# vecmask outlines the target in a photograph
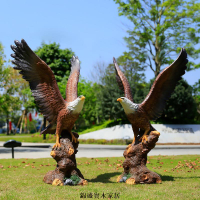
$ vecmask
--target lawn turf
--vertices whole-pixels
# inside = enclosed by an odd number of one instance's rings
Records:
[[[125,158],[77,158],[78,167],[81,171],[89,183],[87,186],[54,186],[43,183],[43,176],[50,170],[55,169],[56,162],[51,158],[39,159],[0,159],[0,199],[43,199],[41,200],[50,199],[99,199],[119,199],[145,199],[191,199],[200,199],[200,155],[185,155],[183,156],[149,156],[147,166],[150,170],[154,171],[160,175],[162,179],[162,184],[153,184],[147,185],[143,184],[139,185],[128,185],[124,183],[116,183],[116,179],[123,172],[122,164]]]

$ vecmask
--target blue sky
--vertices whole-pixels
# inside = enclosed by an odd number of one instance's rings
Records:
[[[0,16],[1,22],[0,41],[3,45],[5,54],[7,60],[11,59],[10,54],[12,53],[10,46],[16,39],[18,40],[25,39],[30,47],[34,50],[41,45],[41,42],[49,43],[50,42],[55,42],[60,44],[61,48],[71,48],[79,58],[81,61],[81,75],[89,80],[94,65],[98,62],[104,62],[107,64],[112,62],[112,58],[120,56],[123,52],[127,50],[123,37],[126,36],[127,25],[130,26],[130,22],[124,17],[118,16],[117,6],[113,0],[45,0],[41,1],[37,0],[32,1],[22,0],[7,0],[5,1],[1,1],[1,7]],[[185,73],[184,77],[188,82],[189,84],[193,84],[199,80],[200,69],[194,71]],[[149,68],[145,73],[148,80],[153,77],[153,74]]]

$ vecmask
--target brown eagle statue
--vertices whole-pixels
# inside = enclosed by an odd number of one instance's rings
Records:
[[[77,142],[76,138],[71,131],[73,127],[75,122],[78,118],[81,111],[83,107],[85,97],[81,95],[82,96],[77,97],[77,87],[79,78],[80,70],[80,63],[77,57],[72,56],[71,65],[71,72],[68,81],[66,89],[66,102],[62,97],[60,92],[54,75],[50,67],[34,53],[23,39],[20,42],[16,40],[15,45],[17,46],[11,45],[11,47],[14,52],[15,53],[10,55],[13,57],[12,63],[17,65],[13,68],[21,71],[19,72],[25,80],[29,82],[30,88],[37,104],[41,112],[44,116],[49,121],[49,125],[41,133],[56,133],[56,143],[52,148],[60,147],[60,141],[59,139],[63,130],[65,130],[71,134],[72,141]]]
[[[147,141],[147,136],[149,132],[155,130],[150,124],[150,120],[155,120],[160,117],[165,107],[167,101],[170,97],[177,83],[181,78],[181,76],[185,74],[186,67],[187,61],[188,63],[186,50],[183,47],[179,56],[171,65],[167,67],[158,75],[153,84],[150,91],[144,100],[141,104],[137,104],[133,102],[133,99],[130,86],[127,79],[123,73],[120,69],[114,57],[113,60],[116,72],[116,78],[120,88],[124,90],[125,97],[121,97],[117,99],[123,107],[126,115],[128,119],[132,125],[133,133],[134,131],[134,135],[133,144],[136,138],[143,133],[142,137],[139,139],[143,141],[141,142]]]

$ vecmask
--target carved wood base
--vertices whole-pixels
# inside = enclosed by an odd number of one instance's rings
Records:
[[[45,176],[43,180],[45,183],[54,185],[59,186],[63,186],[64,184],[64,179],[72,177],[77,177],[78,181],[77,185],[86,185],[87,183],[79,169],[77,167],[75,155],[77,153],[78,143],[71,142],[71,135],[65,131],[63,131],[60,140],[61,147],[52,149],[51,153],[50,155],[56,160],[57,164],[57,166],[55,170],[51,171],[48,172]],[[78,134],[77,133],[73,133],[76,138],[78,138]]]
[[[150,151],[150,150],[154,148],[156,143],[157,142],[160,135],[161,134],[157,131],[151,131],[147,139],[144,143],[140,142],[138,138],[135,141],[135,142],[129,145],[128,146],[124,152],[124,154],[125,160],[123,164],[124,172],[117,178],[117,182],[126,182],[126,183],[131,185],[136,184],[144,184],[157,183],[161,183],[162,181],[159,175],[154,172],[150,171],[146,166],[147,159],[147,155]]]

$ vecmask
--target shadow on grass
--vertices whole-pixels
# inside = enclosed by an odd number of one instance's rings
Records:
[[[122,174],[119,172],[115,172],[113,173],[105,173],[97,176],[96,178],[88,180],[90,182],[96,182],[109,183],[113,183],[117,181],[115,181],[113,182],[109,180],[111,177],[116,176]]]
[[[200,179],[200,176],[196,176],[184,177],[178,177],[174,176],[176,177],[168,176],[163,176],[159,174],[159,176],[160,176],[162,181],[175,181],[175,177],[177,179]]]
[[[189,177],[176,177],[174,178],[181,179],[200,179],[200,176],[193,176]]]
[[[159,176],[160,176],[162,181],[174,181],[174,177],[170,176],[164,176],[159,174]]]
[[[115,172],[113,173],[105,173],[97,176],[96,178],[88,180],[90,182],[95,182],[110,183],[114,183],[117,181],[112,182],[114,181],[110,181],[110,178],[114,176],[118,176],[122,174],[119,172]],[[193,179],[200,178],[199,176],[195,177],[179,177],[167,176],[163,175],[165,176],[159,174],[161,178],[161,179],[163,182],[166,181],[175,181],[175,178],[184,179]]]

